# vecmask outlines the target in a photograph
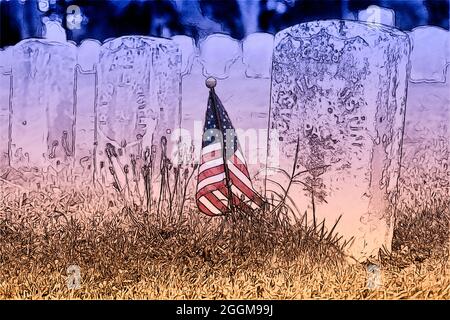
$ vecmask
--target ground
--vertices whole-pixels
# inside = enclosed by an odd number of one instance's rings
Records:
[[[237,211],[233,217],[210,218],[199,213],[189,199],[179,203],[175,194],[169,207],[167,199],[148,207],[130,200],[125,193],[112,188],[85,186],[76,188],[51,186],[28,189],[3,181],[0,191],[0,299],[298,299],[398,299],[403,298],[450,299],[450,277],[448,245],[449,235],[448,205],[419,212],[398,213],[392,252],[381,252],[378,258],[364,263],[350,263],[343,250],[347,244],[332,230],[326,230],[319,221],[314,225],[307,225],[302,218],[294,223],[286,218],[287,208],[282,205],[273,210],[254,212]]]

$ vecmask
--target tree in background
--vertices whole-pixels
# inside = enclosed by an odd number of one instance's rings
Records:
[[[434,25],[449,29],[449,0],[406,0],[402,1],[390,0],[224,0],[54,0],[0,0],[0,47],[14,44],[23,39],[33,37],[41,37],[43,29],[42,24],[44,18],[59,21],[66,30],[67,38],[78,43],[84,39],[91,38],[103,41],[108,38],[131,34],[148,35],[159,37],[168,37],[178,34],[184,34],[199,40],[213,33],[220,32],[228,34],[233,38],[240,39],[251,33],[259,31],[275,33],[285,28],[302,22],[321,19],[355,19],[358,11],[366,8],[370,5],[377,5],[394,9],[396,13],[396,24],[400,29],[409,30],[420,25]],[[71,13],[70,6],[79,7],[80,27],[73,29],[67,27],[66,20]]]

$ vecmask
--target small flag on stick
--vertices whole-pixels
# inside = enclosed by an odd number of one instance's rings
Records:
[[[215,78],[207,78],[206,85],[210,89],[203,133],[203,137],[200,164],[199,166],[196,199],[197,205],[200,211],[211,216],[222,215],[231,212],[237,208],[246,211],[252,211],[261,207],[263,203],[263,201],[259,194],[253,189],[245,159],[242,153],[235,130],[225,109],[214,90],[216,83]]]

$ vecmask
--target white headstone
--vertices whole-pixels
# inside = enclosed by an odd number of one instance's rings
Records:
[[[446,70],[447,67],[450,63],[450,32],[441,28],[432,26],[424,26],[422,27],[417,27],[409,34],[412,41],[413,47],[411,58],[411,63],[412,67],[411,72],[411,81],[440,82],[445,82]]]
[[[390,248],[393,231],[396,193],[400,164],[400,153],[406,103],[406,90],[410,45],[407,35],[393,28],[350,21],[329,20],[300,24],[284,30],[277,34],[275,38],[270,119],[269,129],[278,130],[278,136],[270,136],[270,140],[277,140],[280,148],[271,149],[270,154],[280,151],[280,167],[288,172],[309,170],[295,179],[304,183],[297,182],[290,191],[300,215],[308,211],[308,217],[312,216],[313,207],[319,221],[325,218],[327,227],[331,227],[338,218],[342,216],[336,230],[347,239],[356,237],[349,251],[354,257],[361,259],[377,255],[379,249],[383,247]],[[269,177],[286,187],[288,182],[284,175],[276,175]],[[298,148],[297,162],[293,163]]]
[[[11,54],[9,49],[4,50],[0,49],[0,176],[2,172],[1,168],[9,165],[9,132],[10,110],[11,75],[11,71],[10,60],[8,56]]]
[[[429,212],[440,212],[440,210],[448,210],[448,199],[450,199],[450,172],[449,168],[450,134],[450,84],[447,79],[447,83],[410,83],[408,87],[408,95],[404,137],[401,175],[399,183],[400,191],[400,212],[414,214],[425,210]]]
[[[212,34],[200,43],[200,62],[203,67],[203,75],[206,77],[212,76],[218,79],[225,79],[229,76],[229,72],[232,65],[242,56],[242,52],[239,41],[235,40],[228,36],[223,34]]]
[[[161,138],[166,137],[170,142],[169,138],[174,129],[178,127],[180,122],[181,56],[177,45],[171,40],[146,37],[142,36],[127,36],[107,41],[101,46],[100,61],[97,66],[98,78],[98,94],[96,104],[97,108],[98,130],[97,153],[100,161],[105,160],[105,148],[108,143],[116,147],[122,164],[128,164],[131,154],[141,159],[147,146],[156,152],[156,164],[161,155]],[[169,155],[171,147],[169,143],[168,148]]]
[[[243,62],[247,65],[246,74],[248,77],[257,78],[270,78],[271,73],[271,69],[273,49],[274,36],[270,34],[264,33],[254,33],[246,37],[243,42]]]
[[[10,106],[10,91],[11,75],[7,74],[0,73],[0,168],[4,167],[9,165],[9,136]],[[0,52],[0,59],[1,57],[1,50]],[[0,172],[1,175],[1,169]]]
[[[195,40],[187,36],[182,35],[172,36],[172,40],[179,46],[181,53],[182,58],[181,67],[181,75],[183,76],[190,73],[192,67],[193,61],[197,54],[197,49],[195,44]]]
[[[83,41],[78,48],[77,89],[76,95],[77,103],[76,125],[75,158],[75,172],[84,178],[92,178],[94,166],[95,132],[95,118],[96,120],[95,107],[96,79],[96,68],[99,61],[100,51],[101,44],[96,40],[87,39]]]
[[[36,166],[42,168],[51,163],[55,168],[66,162],[70,161],[74,151],[74,138],[73,134],[74,124],[74,78],[76,62],[76,48],[73,44],[52,42],[45,40],[30,39],[21,42],[14,46],[12,53],[13,62],[12,67],[13,87],[11,129],[11,163],[16,166]]]
[[[88,39],[82,41],[78,48],[78,63],[83,71],[93,71],[95,66],[99,61],[100,50],[101,44],[96,40]]]
[[[11,47],[7,47],[2,50],[0,47],[0,73],[7,73],[11,72],[12,56],[12,52]]]

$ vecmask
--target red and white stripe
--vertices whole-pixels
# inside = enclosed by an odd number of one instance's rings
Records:
[[[221,143],[214,143],[202,149],[201,159],[198,174],[198,179],[196,199],[199,209],[204,213],[211,216],[220,215],[226,213],[229,209],[229,198]],[[226,164],[230,178],[233,205],[242,207],[249,210],[259,208],[262,204],[262,200],[258,194],[254,191],[244,157],[238,148],[231,158],[227,160]]]

